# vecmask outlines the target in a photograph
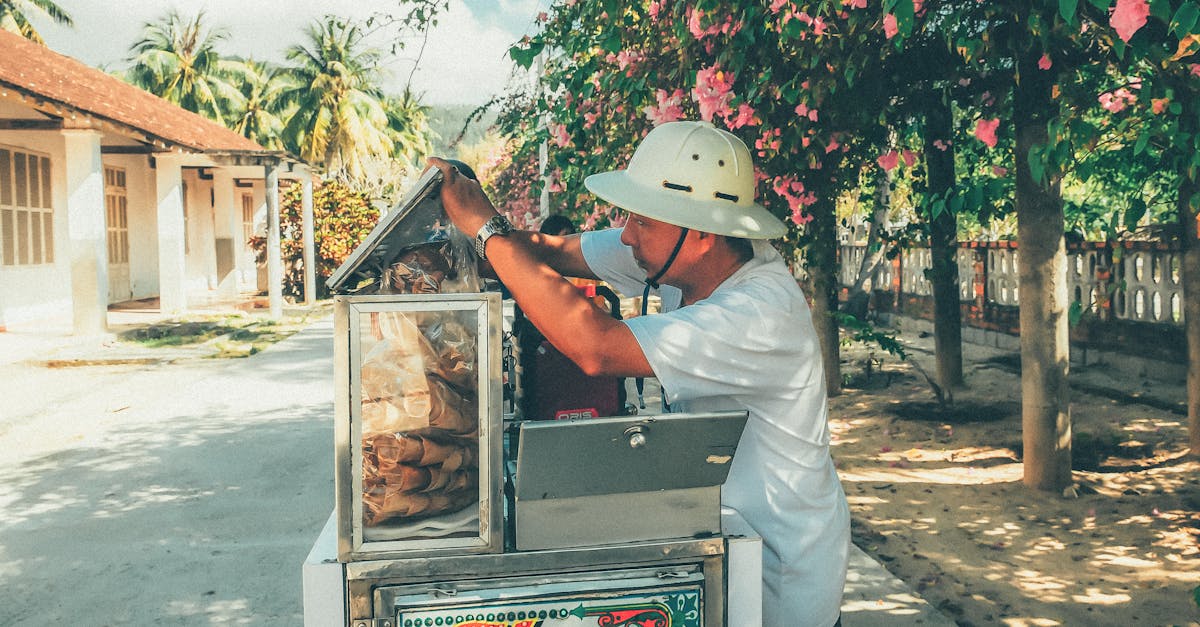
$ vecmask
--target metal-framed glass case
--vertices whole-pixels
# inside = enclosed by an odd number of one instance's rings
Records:
[[[502,548],[502,477],[501,306],[499,294],[468,294],[341,296],[335,300],[335,477],[339,560],[345,562],[426,555],[500,552]]]

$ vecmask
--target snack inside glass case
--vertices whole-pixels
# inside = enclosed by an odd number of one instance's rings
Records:
[[[478,536],[480,532],[480,377],[479,336],[481,309],[359,311],[358,317],[361,437],[361,520],[364,541],[408,540]]]

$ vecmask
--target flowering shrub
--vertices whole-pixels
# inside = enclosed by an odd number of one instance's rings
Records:
[[[343,183],[333,180],[327,180],[313,187],[314,237],[318,296],[326,296],[327,292],[324,282],[347,258],[378,222],[381,213],[369,201],[365,193],[352,191]],[[283,191],[280,206],[281,254],[283,262],[283,293],[298,299],[304,298],[304,278],[302,220],[302,185],[294,184]],[[266,262],[266,237],[255,235],[249,241],[259,263]]]

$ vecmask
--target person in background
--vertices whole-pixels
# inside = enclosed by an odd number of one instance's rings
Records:
[[[561,236],[570,235],[576,233],[577,229],[570,219],[561,214],[554,214],[547,217],[542,223],[539,228],[539,232],[545,234]]]
[[[763,539],[763,624],[772,627],[838,625],[849,550],[849,508],[830,455],[825,383],[819,346],[806,300],[780,254],[767,241],[786,234],[786,225],[754,201],[755,175],[750,153],[740,138],[702,122],[671,122],[656,127],[641,141],[626,169],[592,175],[584,181],[590,191],[629,214],[624,227],[563,237],[512,230],[478,186],[439,159],[429,161],[443,172],[442,202],[450,218],[464,233],[476,233],[476,250],[490,263],[528,317],[552,344],[591,376],[657,377],[674,412],[747,411],[749,418],[722,491],[722,503],[739,511]],[[659,293],[663,313],[618,320],[594,308],[563,276],[601,279],[625,295]]]

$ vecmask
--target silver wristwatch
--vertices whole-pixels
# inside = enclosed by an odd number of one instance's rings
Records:
[[[501,215],[496,215],[491,218],[481,227],[477,233],[475,241],[475,249],[480,259],[486,260],[485,248],[487,240],[494,235],[505,236],[513,231],[513,227],[507,218]]]

